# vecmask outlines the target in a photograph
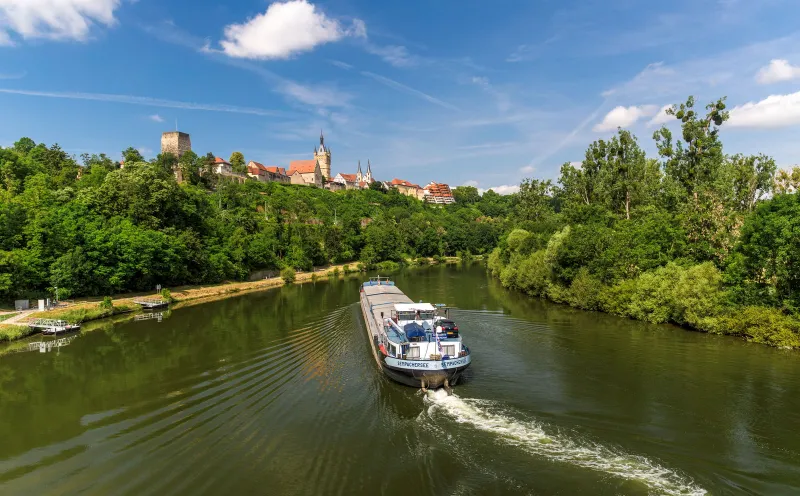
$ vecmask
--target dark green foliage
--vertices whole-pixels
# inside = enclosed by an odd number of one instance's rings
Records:
[[[343,191],[334,193],[321,189],[253,181],[240,184],[213,174],[214,154],[160,155],[149,163],[132,147],[123,152],[124,168],[104,155],[83,155],[81,167],[57,146],[49,147],[23,138],[12,148],[0,148],[0,298],[51,296],[53,286],[77,296],[151,290],[157,284],[172,286],[242,280],[255,270],[285,268],[310,271],[314,266],[363,260],[367,266],[382,262],[461,253],[485,253],[495,245],[503,231],[512,200],[490,192],[462,204],[433,207],[392,190]],[[243,167],[244,157],[234,154],[231,163]],[[180,171],[185,182],[177,184],[175,171]]]
[[[294,282],[296,278],[296,273],[294,269],[290,267],[286,267],[280,271],[280,275],[285,283],[289,284]]]
[[[670,322],[697,330],[740,336],[756,342],[785,347],[800,347],[800,206],[800,194],[779,194],[767,200],[774,183],[779,193],[794,191],[794,171],[777,174],[774,160],[765,156],[725,156],[718,131],[728,117],[723,98],[706,106],[706,116],[697,114],[693,97],[668,112],[681,122],[680,139],[675,140],[666,126],[654,134],[662,164],[646,157],[631,133],[622,130],[610,140],[591,143],[581,164],[563,164],[558,189],[548,181],[525,180],[517,199],[512,202],[506,232],[488,258],[486,267],[504,286],[587,310],[597,310],[654,323]]]

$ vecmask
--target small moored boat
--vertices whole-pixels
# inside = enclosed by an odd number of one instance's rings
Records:
[[[471,363],[470,349],[463,343],[456,324],[448,318],[437,314],[437,307],[429,303],[415,303],[407,296],[388,278],[375,277],[362,284],[360,291],[360,302],[373,355],[381,370],[392,379],[409,386],[427,388],[450,387],[455,385],[463,372]]]

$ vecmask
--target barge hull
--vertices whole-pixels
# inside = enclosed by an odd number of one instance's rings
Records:
[[[395,381],[409,386],[416,387],[438,388],[446,385],[455,386],[465,369],[469,366],[471,359],[469,355],[442,362],[427,360],[403,360],[392,357],[385,357],[382,353],[379,346],[379,327],[383,321],[381,313],[388,314],[395,304],[402,304],[413,303],[405,294],[394,285],[385,284],[381,285],[363,287],[360,296],[360,304],[372,353],[377,365],[386,376]],[[402,364],[419,366],[412,368],[406,367]]]

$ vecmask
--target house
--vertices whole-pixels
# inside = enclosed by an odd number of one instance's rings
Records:
[[[398,190],[402,194],[416,198],[423,201],[425,194],[424,189],[417,185],[405,180],[394,178],[389,184],[389,186]]]
[[[215,157],[215,160],[213,168],[214,172],[222,178],[224,178],[242,183],[246,181],[247,177],[243,174],[233,172],[231,164],[220,157]]]
[[[426,202],[436,204],[450,204],[455,203],[455,199],[450,188],[447,184],[431,182],[424,188],[425,194],[424,198]]]
[[[333,178],[332,182],[336,183],[340,185],[345,189],[357,189],[357,182],[356,174],[349,174],[339,173]]]
[[[295,161],[291,161],[288,173],[291,184],[296,184],[310,186],[322,187],[322,175],[318,160],[297,160]]]
[[[254,161],[250,161],[247,166],[247,175],[252,178],[262,182],[274,182],[289,183],[290,180],[283,167],[271,166],[265,166],[262,164]]]
[[[333,181],[330,182],[325,183],[325,189],[331,191],[342,191],[346,189],[347,189],[345,185],[339,182]]]
[[[290,179],[286,172],[286,170],[284,167],[272,166],[266,166],[265,168],[269,175],[271,173],[270,180],[275,182],[286,183],[286,184],[290,183]]]

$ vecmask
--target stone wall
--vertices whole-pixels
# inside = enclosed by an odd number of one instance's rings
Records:
[[[179,157],[184,153],[191,151],[191,145],[190,134],[176,131],[174,132],[166,132],[162,134],[161,145],[161,154],[171,153]]]

